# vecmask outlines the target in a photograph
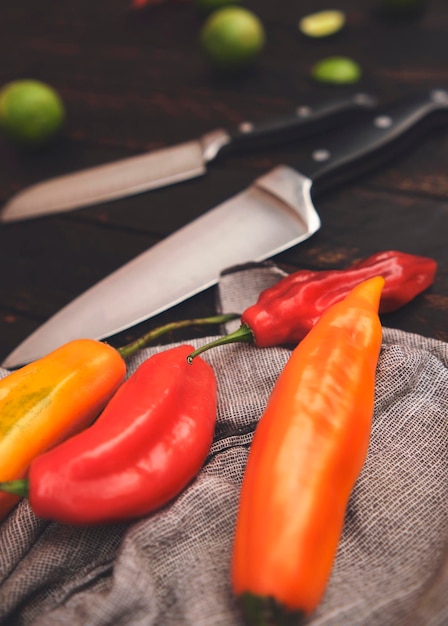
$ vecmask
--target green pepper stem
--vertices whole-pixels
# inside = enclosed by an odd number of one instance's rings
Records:
[[[238,318],[241,315],[234,313],[220,315],[177,321],[155,328],[136,340],[117,349],[120,355],[125,359],[129,358],[139,350],[145,347],[153,341],[165,334],[183,328],[194,326],[200,326],[217,324],[221,324]]]
[[[232,343],[241,342],[254,343],[254,334],[247,324],[243,323],[237,330],[225,336],[221,337],[198,348],[187,357],[187,360],[190,365],[195,357],[214,347]]]
[[[15,480],[4,482],[0,482],[0,491],[2,491],[10,494],[19,496],[24,497],[28,497],[29,489],[29,485],[28,480],[24,479],[19,480]]]

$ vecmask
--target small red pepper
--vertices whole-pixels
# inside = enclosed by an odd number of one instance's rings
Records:
[[[37,516],[59,522],[74,524],[100,523],[137,518],[161,507],[180,493],[199,471],[209,451],[215,428],[217,397],[216,378],[212,367],[200,358],[190,365],[185,358],[194,348],[187,344],[158,353],[146,360],[121,387],[92,426],[32,461],[27,479],[0,483],[0,489],[19,495],[28,496],[31,507]]]
[[[301,270],[287,276],[271,287],[261,293],[257,302],[245,310],[241,317],[242,325],[234,332],[199,348],[189,357],[190,361],[197,355],[214,346],[237,342],[254,342],[259,348],[286,344],[298,344],[316,323],[324,311],[334,304],[344,299],[353,287],[372,277],[381,276],[386,280],[380,304],[380,313],[392,312],[409,302],[433,283],[437,267],[435,259],[394,251],[383,251],[357,262],[346,269],[321,271]]]

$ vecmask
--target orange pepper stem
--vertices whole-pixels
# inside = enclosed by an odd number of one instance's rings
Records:
[[[187,361],[191,364],[195,357],[214,347],[231,343],[241,342],[254,343],[254,334],[247,324],[243,323],[237,330],[225,336],[221,337],[198,348],[187,357]]]
[[[0,482],[0,491],[2,491],[10,494],[19,496],[24,497],[28,497],[29,487],[28,482],[25,478],[21,480],[16,480],[4,482]]]
[[[249,624],[255,624],[258,626],[267,626],[271,625],[286,626],[302,626],[307,615],[301,610],[285,610],[284,606],[272,597],[261,597],[246,591],[239,598],[239,602]]]
[[[124,346],[117,348],[117,350],[123,359],[127,359],[159,337],[167,333],[191,326],[202,326],[226,323],[239,317],[239,314],[233,313],[220,315],[177,321],[155,328],[136,340]]]

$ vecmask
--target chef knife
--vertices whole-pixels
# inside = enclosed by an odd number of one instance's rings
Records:
[[[367,94],[358,93],[345,98],[319,104],[299,106],[293,113],[271,121],[256,123],[244,122],[233,132],[221,129],[214,130],[198,139],[170,147],[55,178],[32,186],[18,193],[7,202],[0,213],[0,220],[5,222],[35,218],[40,216],[67,211],[110,200],[133,195],[179,182],[205,174],[208,163],[220,157],[263,146],[269,146],[298,139],[329,128],[376,104],[374,97]]]
[[[159,313],[216,283],[222,270],[227,267],[250,261],[261,261],[297,244],[318,230],[320,221],[313,205],[312,195],[344,177],[354,175],[366,167],[388,158],[405,138],[414,138],[428,123],[447,119],[448,91],[435,90],[396,102],[370,114],[367,119],[327,133],[324,138],[315,139],[313,147],[300,163],[300,172],[288,166],[279,166],[253,183],[249,188],[208,212],[152,247],[95,285],[58,312],[31,335],[2,362],[4,367],[13,368],[35,359],[69,340],[81,337],[106,338]]]

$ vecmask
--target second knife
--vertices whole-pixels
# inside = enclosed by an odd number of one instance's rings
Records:
[[[346,98],[314,105],[301,105],[291,114],[278,119],[256,124],[245,122],[234,131],[218,129],[206,134],[199,139],[62,176],[31,186],[12,197],[0,211],[0,220],[5,222],[36,218],[45,215],[73,210],[86,206],[133,195],[188,180],[205,174],[208,164],[219,157],[257,148],[265,145],[269,146],[298,139],[327,129],[353,117],[356,112],[375,106],[375,99],[370,95],[359,93]]]

